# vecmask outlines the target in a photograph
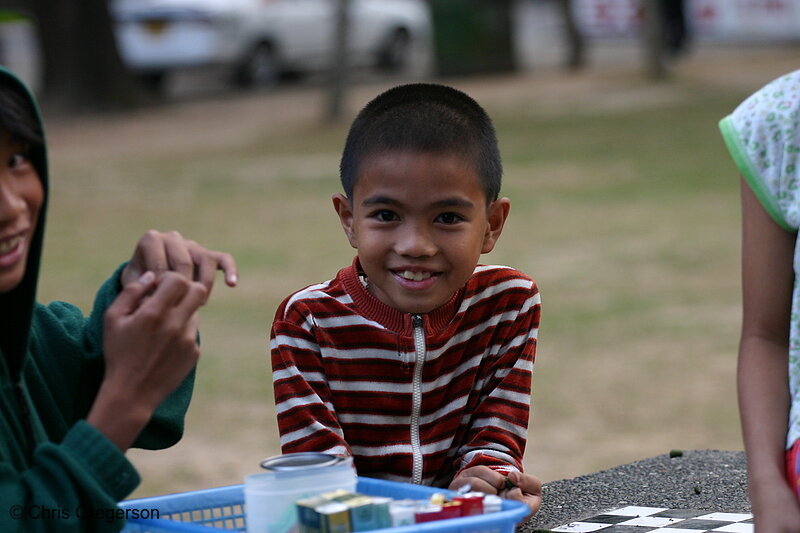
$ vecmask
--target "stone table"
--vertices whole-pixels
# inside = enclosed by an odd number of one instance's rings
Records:
[[[697,450],[684,452],[675,451],[662,455],[575,478],[546,483],[543,488],[543,504],[538,514],[517,528],[518,533],[531,532],[538,529],[548,529],[616,508],[631,505],[687,509],[697,509],[719,512],[751,512],[747,494],[746,461],[743,451]]]

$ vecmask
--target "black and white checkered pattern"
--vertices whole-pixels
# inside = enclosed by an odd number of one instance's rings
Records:
[[[602,513],[592,517],[554,528],[551,531],[565,533],[588,533],[592,532],[613,533],[696,533],[711,532],[738,533],[753,533],[753,521],[751,513],[736,513],[712,512],[696,510],[633,506],[627,506]]]

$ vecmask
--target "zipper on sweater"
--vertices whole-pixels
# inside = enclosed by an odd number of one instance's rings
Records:
[[[422,402],[422,373],[426,356],[425,335],[422,316],[414,314],[412,318],[413,332],[416,356],[415,360],[412,384],[412,408],[410,428],[412,453],[412,483],[417,484],[422,484],[423,466],[423,457],[420,439],[420,417]]]

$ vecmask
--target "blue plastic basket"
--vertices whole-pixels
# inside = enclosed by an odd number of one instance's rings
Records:
[[[157,508],[159,518],[130,518],[123,533],[193,532],[198,533],[246,531],[246,524],[243,485],[225,487],[125,501],[118,504],[122,509],[141,510],[140,515],[155,514],[151,511]],[[513,533],[516,526],[530,511],[523,502],[503,499],[501,511],[492,513],[437,521],[374,531],[388,533]],[[437,488],[359,477],[356,488],[357,492],[375,496],[386,496],[398,499],[427,499],[434,492],[448,492]]]

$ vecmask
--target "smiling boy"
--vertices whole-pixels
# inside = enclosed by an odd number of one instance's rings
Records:
[[[313,451],[353,455],[358,475],[455,488],[469,484],[473,489],[525,501],[535,513],[541,504],[540,480],[522,471],[540,307],[539,290],[528,276],[508,267],[478,265],[480,256],[493,250],[509,212],[510,201],[499,197],[502,168],[494,128],[484,110],[466,94],[443,85],[415,84],[396,87],[378,96],[363,109],[351,127],[341,161],[341,177],[345,194],[334,194],[332,201],[350,245],[357,250],[357,257],[332,280],[303,289],[288,297],[277,310],[271,337],[273,383],[283,452]]]
[[[107,514],[138,485],[139,475],[124,453],[132,446],[158,450],[176,443],[183,434],[184,416],[191,397],[195,366],[201,353],[197,341],[197,313],[209,296],[217,269],[225,271],[227,285],[236,285],[237,268],[231,255],[208,250],[176,233],[147,232],[138,242],[130,259],[100,287],[90,316],[67,302],[37,303],[36,292],[44,236],[46,207],[51,193],[43,125],[32,93],[10,72],[0,66],[0,532],[118,532],[125,524],[117,515],[110,521]],[[106,511],[101,521],[93,511]]]

